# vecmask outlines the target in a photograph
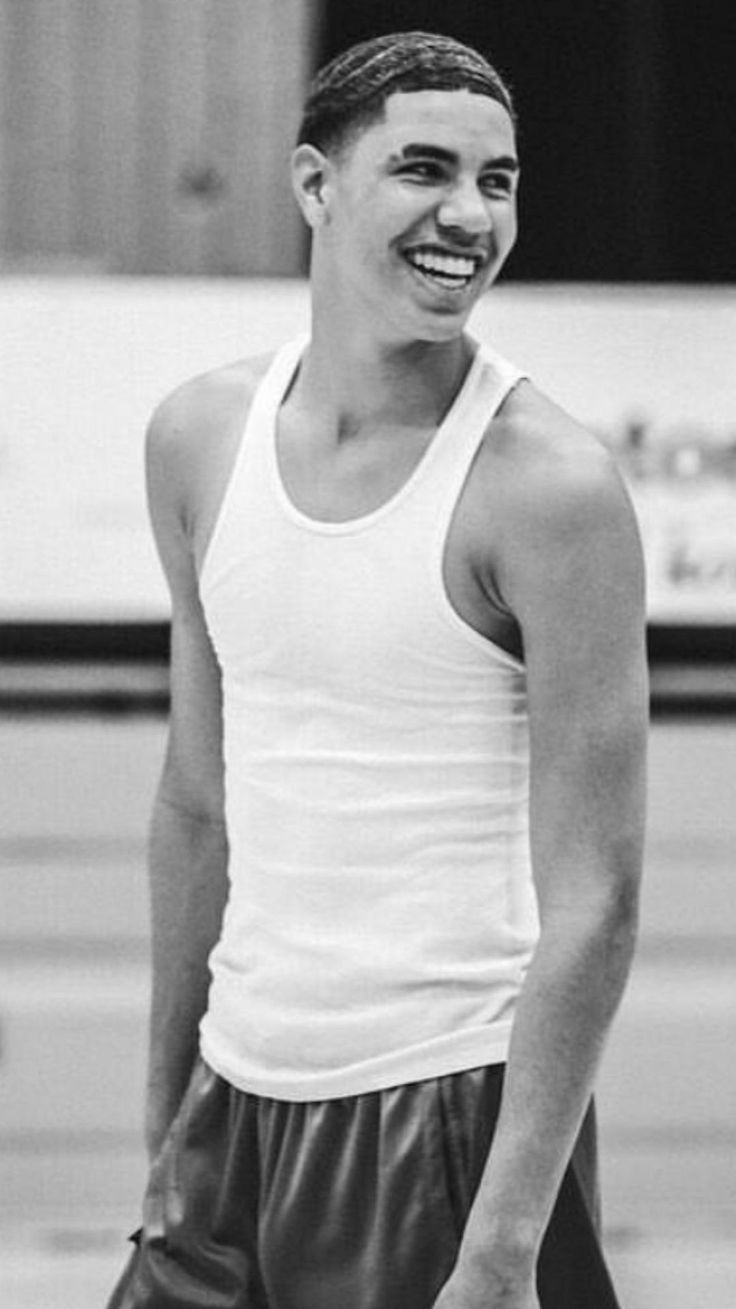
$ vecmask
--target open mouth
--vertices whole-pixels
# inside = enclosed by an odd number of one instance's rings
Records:
[[[423,246],[404,251],[404,257],[411,267],[421,274],[429,281],[446,289],[460,290],[468,286],[479,270],[483,262],[480,256],[469,256],[449,254],[435,247]]]

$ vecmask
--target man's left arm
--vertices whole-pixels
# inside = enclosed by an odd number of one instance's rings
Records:
[[[558,475],[522,496],[514,527],[515,549],[505,552],[504,595],[521,626],[527,675],[530,736],[530,820],[532,864],[540,914],[540,938],[517,1005],[500,1115],[490,1155],[465,1232],[455,1273],[437,1302],[437,1309],[536,1309],[535,1275],[539,1248],[590,1097],[605,1038],[625,986],[634,948],[643,844],[646,740],[648,717],[643,569],[638,533],[630,503],[607,454],[591,443],[580,465],[552,470]]]

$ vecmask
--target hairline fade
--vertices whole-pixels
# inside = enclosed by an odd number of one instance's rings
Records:
[[[297,144],[311,144],[325,153],[339,153],[360,132],[382,118],[386,101],[393,93],[426,90],[467,90],[493,99],[504,107],[515,127],[516,117],[511,92],[506,82],[485,57],[476,50],[448,36],[419,31],[389,34],[356,44],[336,56],[317,72],[309,87],[297,136]]]

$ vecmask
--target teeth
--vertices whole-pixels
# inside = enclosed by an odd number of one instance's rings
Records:
[[[410,263],[421,271],[437,274],[444,277],[466,280],[474,275],[476,267],[475,260],[466,257],[445,255],[432,251],[419,250],[406,253]]]

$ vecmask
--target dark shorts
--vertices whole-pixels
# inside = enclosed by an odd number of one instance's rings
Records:
[[[152,1169],[144,1202],[143,1229],[107,1309],[345,1309],[429,1309],[454,1265],[467,1216],[488,1154],[500,1102],[504,1067],[494,1066],[355,1097],[308,1103],[287,1103],[238,1092],[199,1061],[180,1111]],[[538,1266],[538,1285],[542,1309],[619,1309],[601,1252],[597,1226],[595,1127],[591,1106],[545,1237]]]

